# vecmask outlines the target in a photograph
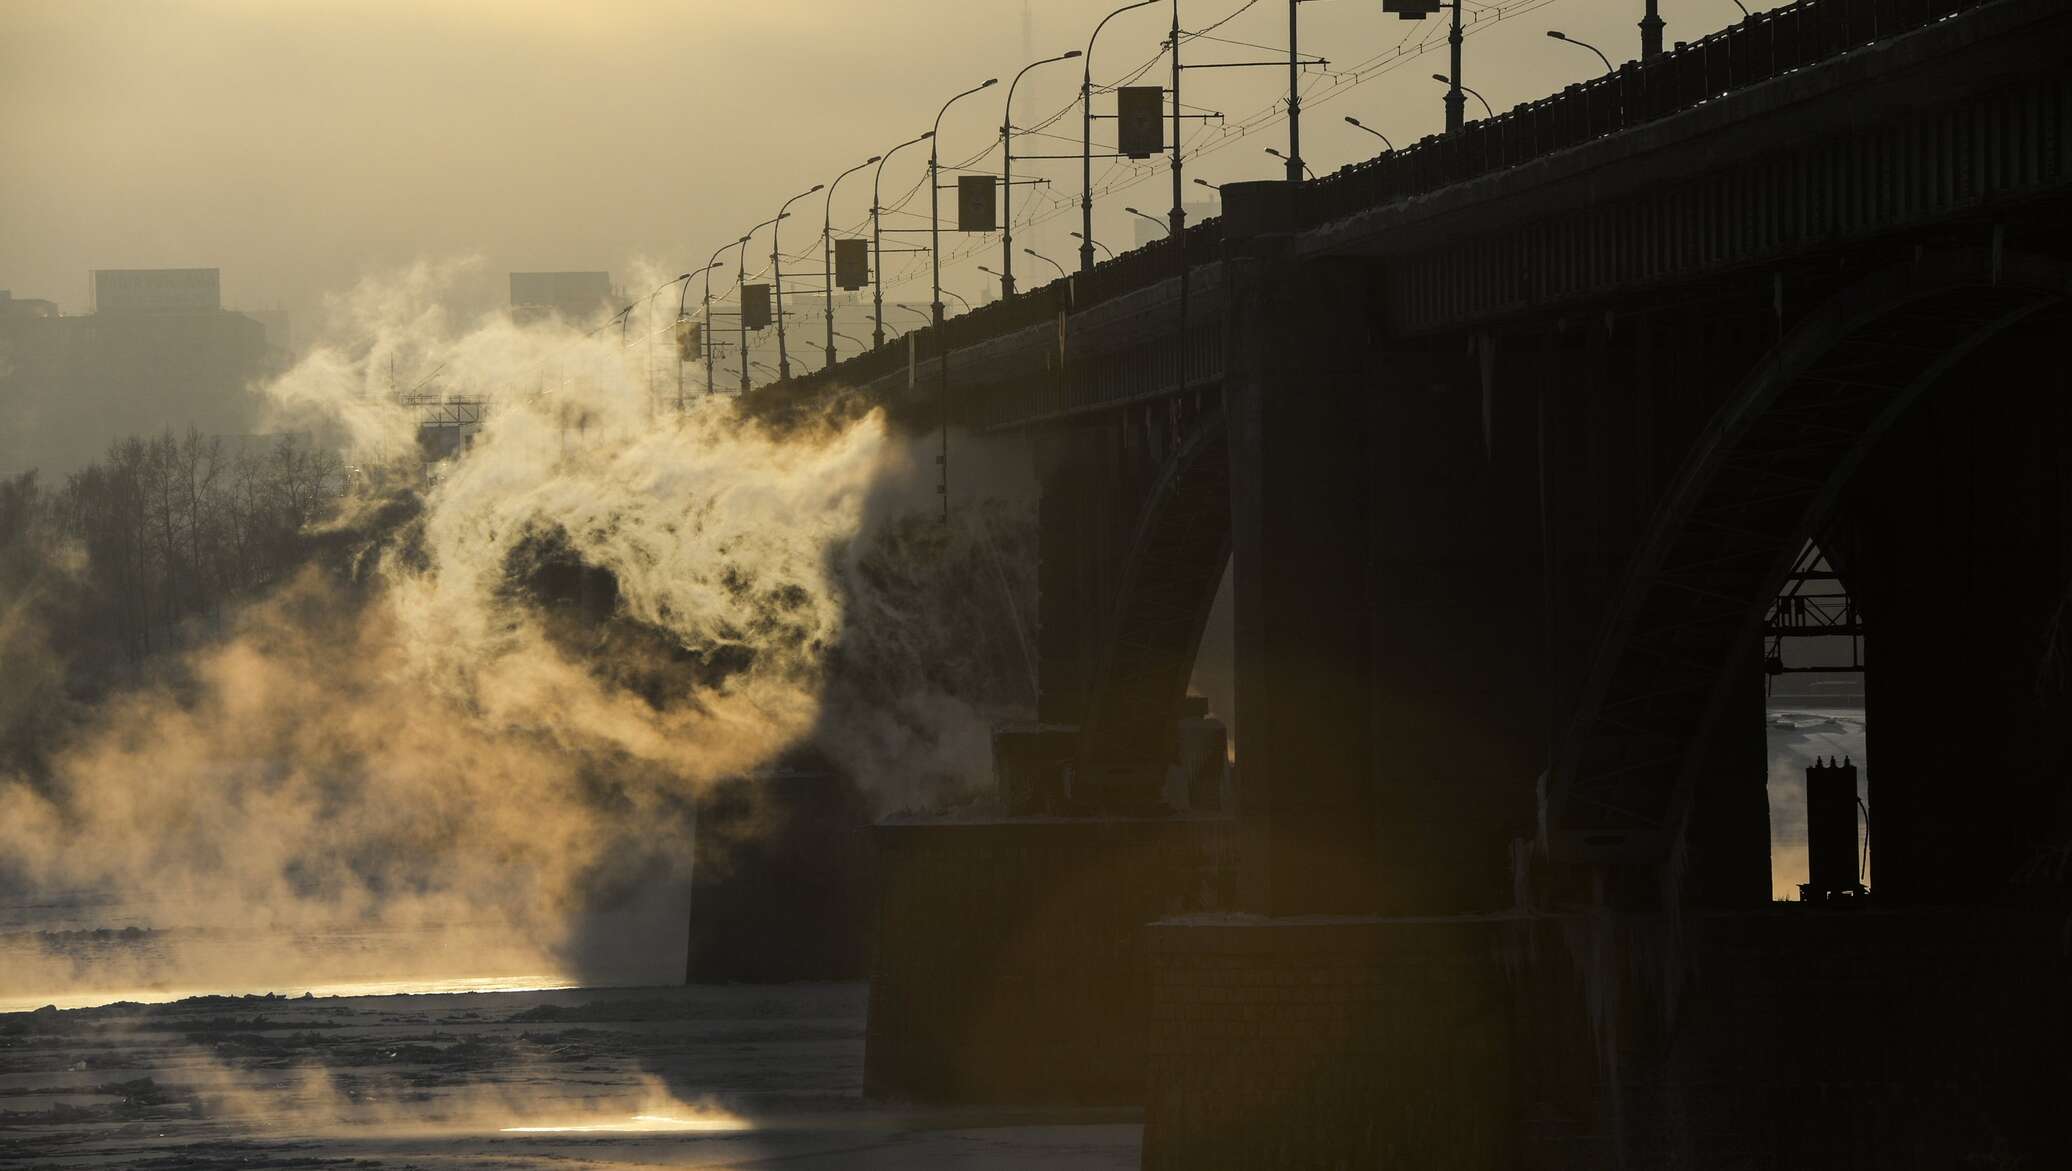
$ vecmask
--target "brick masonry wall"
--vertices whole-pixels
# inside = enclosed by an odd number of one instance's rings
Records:
[[[866,1042],[866,1092],[876,1097],[935,1102],[1140,1104],[1145,1091],[1145,1038],[1150,1015],[1150,967],[1144,951],[1145,924],[1162,917],[1228,904],[1232,883],[1230,822],[1218,819],[1031,819],[978,824],[896,823],[875,827],[879,892]]]
[[[1403,1167],[1408,1168],[1924,1168],[2064,1165],[2063,1103],[2072,1099],[2072,981],[2063,914],[1818,912],[1793,910],[1670,921],[1648,916],[1300,921],[1199,916],[1150,928],[1153,990],[1145,1168]]]

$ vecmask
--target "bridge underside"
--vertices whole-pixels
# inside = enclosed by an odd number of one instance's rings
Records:
[[[1159,853],[1071,853],[1072,890],[1156,889],[1168,912],[1237,911],[1252,917],[1163,921],[1144,938],[1110,917],[1094,950],[1149,1017],[1147,1166],[1405,1166],[1928,1165],[2050,1148],[2048,1095],[1996,1065],[1993,1046],[2029,1025],[2010,1062],[2072,1042],[2066,1011],[2045,999],[2066,962],[2045,943],[2072,898],[2072,767],[2072,411],[2062,341],[2072,309],[2072,12],[2025,0],[2000,4],[1446,191],[1313,223],[1302,184],[1227,185],[1220,257],[1184,330],[1167,283],[1077,334],[1057,326],[1048,363],[967,369],[970,425],[1028,429],[1043,469],[1040,713],[1063,812],[1155,816],[1195,646],[1226,558],[1234,581],[1235,817]],[[1857,913],[1773,906],[1761,640],[1774,601],[1809,540],[1831,555],[1877,655],[1866,677],[1881,755],[1868,798],[1873,903]],[[1988,1020],[1973,1011],[1997,967],[2013,989]],[[1917,1021],[1915,1049],[1866,1039],[1893,1020]],[[1904,1140],[1835,1145],[1847,1129]],[[1962,971],[1911,953],[1963,951]],[[1084,920],[1050,941],[1084,948]]]

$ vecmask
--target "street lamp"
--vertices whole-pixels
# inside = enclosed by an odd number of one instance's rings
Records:
[[[1171,234],[1170,226],[1166,221],[1142,212],[1134,207],[1125,207],[1125,211],[1155,224],[1164,232],[1169,235]]]
[[[772,287],[779,354],[780,379],[787,380],[791,377],[786,347],[782,293],[781,254],[778,242],[781,232],[781,224],[773,227],[772,260],[773,279]],[[815,184],[810,188],[787,200],[780,206],[779,221],[787,217],[790,204],[808,195],[823,190],[824,184]]]
[[[1081,271],[1091,271],[1094,265],[1093,203],[1091,181],[1091,65],[1094,43],[1105,24],[1117,15],[1155,2],[1155,0],[1137,0],[1111,12],[1098,23],[1089,39],[1083,60],[1083,76],[1081,93],[1083,130],[1082,149],[1082,225],[1080,253]]]
[[[1354,116],[1345,116],[1344,121],[1349,124],[1381,139],[1391,152],[1396,149],[1386,135],[1364,124]]]
[[[1055,261],[1031,248],[1024,247],[1022,251],[1028,255],[1049,264],[1059,272],[1061,279],[1066,277],[1066,273],[1062,266]]]
[[[954,95],[943,104],[931,129],[929,170],[931,263],[933,295],[931,323],[938,352],[938,401],[941,414],[938,491],[942,498],[942,522],[948,524],[947,458],[948,454],[947,426],[949,419],[948,348],[943,339],[942,329],[944,314],[939,235],[939,140],[940,122],[950,106],[958,100],[996,84],[998,78],[989,78],[977,86]]]
[[[954,298],[966,313],[971,312],[971,307],[966,299],[953,291],[947,290],[942,290],[939,295]]]
[[[740,392],[745,395],[751,388],[749,369],[745,300],[742,305],[743,311],[737,315],[739,323],[739,341],[741,361],[740,372]],[[787,213],[782,213],[776,217],[758,224],[739,240],[740,254],[737,260],[737,281],[742,289],[744,298],[746,285],[745,250],[754,233],[763,227],[777,224]]]
[[[1662,53],[1664,23],[1658,12],[1658,0],[1646,0],[1644,16],[1639,25],[1642,36],[1642,60],[1651,60]],[[1745,19],[1748,14],[1745,4],[1735,0],[1737,6],[1741,7]]]
[[[712,335],[712,321],[710,279],[712,270],[720,266],[719,253],[732,244],[725,244],[715,251],[704,272],[703,316],[704,322],[701,330],[705,350],[706,394],[712,394],[716,389]]]
[[[933,137],[933,130],[901,143],[884,152],[874,173],[871,212],[874,258],[873,283],[874,323],[874,348],[884,345],[882,282],[882,236],[880,224],[879,183],[885,162],[898,150]]]
[[[1494,118],[1493,111],[1488,102],[1476,91],[1463,85],[1457,87],[1463,92],[1474,97],[1478,102],[1484,106],[1486,117]],[[1445,75],[1436,73],[1431,75],[1432,79],[1450,87],[1455,87],[1454,81]]]
[[[1220,192],[1222,184],[1212,183],[1203,178],[1195,177],[1192,182],[1203,187]]]
[[[831,200],[841,179],[865,166],[880,162],[880,156],[874,155],[854,167],[841,173],[828,187],[824,209],[823,244],[826,342],[826,366],[830,367],[835,364],[835,356],[832,295],[834,288],[834,278],[831,255]]]
[[[1585,48],[1597,55],[1604,66],[1607,76],[1612,75],[1615,71],[1608,59],[1596,46],[1576,38],[1569,37],[1563,31],[1550,29],[1546,33],[1546,37]]]
[[[652,410],[653,384],[653,368],[652,357],[654,333],[652,317],[653,300],[666,288],[681,282],[686,288],[693,274],[685,273],[660,284],[644,298],[644,327],[647,335],[644,356],[644,365],[646,373],[647,392]],[[679,385],[679,400],[681,397],[681,385]],[[680,379],[680,364],[679,360],[679,383]]]
[[[1080,232],[1075,231],[1067,233],[1073,238],[1081,241],[1082,252],[1088,251],[1092,247],[1098,247],[1110,259],[1114,259],[1114,254],[1108,246],[1097,241],[1090,241]]]
[[[1012,185],[1011,164],[1012,104],[1015,88],[1024,74],[1040,65],[1077,58],[1083,54],[1077,49],[1037,61],[1023,67],[1012,79],[1006,95],[1001,131],[1003,158],[1001,216],[1003,259],[1002,290],[1004,298],[1013,296],[1015,291],[1012,264],[1011,195]]]
[[[1308,168],[1306,163],[1302,163],[1298,160],[1292,160],[1274,147],[1264,147],[1265,153],[1291,163],[1291,168],[1298,167],[1313,180],[1315,174]]]

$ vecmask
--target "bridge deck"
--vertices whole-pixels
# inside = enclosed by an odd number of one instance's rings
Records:
[[[1728,148],[1801,139],[1863,117],[1873,100],[1841,101],[1848,91],[1949,54],[1976,39],[2065,15],[2056,0],[1800,0],[1618,72],[1304,183],[1297,228],[1309,234],[1303,250],[1405,256],[1390,280],[1396,327],[1412,333],[1639,280],[1688,277],[1693,268],[1752,262],[1842,232],[1876,230],[1984,201],[2064,173],[2066,93],[2062,78],[2032,86],[2030,132],[2016,143],[1974,142],[1960,112],[1917,127],[1885,127],[1896,163],[1829,149],[1747,179],[1686,187],[1679,207],[1598,205]],[[1177,255],[1173,244],[1153,244],[946,322],[939,337],[931,326],[775,389],[772,398],[795,399],[835,386],[858,388],[882,402],[932,401],[937,357],[947,344],[954,409],[960,420],[982,428],[1018,426],[1175,392],[1220,379],[1218,263],[1225,225],[1214,216],[1182,233],[1189,274],[1185,366],[1177,343]],[[1895,206],[1876,205],[1868,187],[1886,165],[1902,166],[1914,184]],[[1525,242],[1518,239],[1530,219],[1595,208],[1594,214]],[[1608,163],[1646,159],[1620,178],[1607,175]],[[1786,140],[1770,137],[1784,121],[1795,128]]]

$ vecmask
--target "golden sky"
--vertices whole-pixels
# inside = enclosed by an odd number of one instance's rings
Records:
[[[221,266],[226,301],[242,307],[289,307],[304,337],[325,292],[414,260],[480,256],[485,299],[512,269],[604,268],[625,276],[641,259],[667,273],[692,268],[790,196],[927,127],[942,101],[957,90],[1084,43],[1096,20],[1122,0],[246,0],[0,0],[0,288],[86,310],[91,267]],[[1303,49],[1331,58],[1334,72],[1430,35],[1435,51],[1363,80],[1318,78],[1304,122],[1303,156],[1319,174],[1371,154],[1376,142],[1340,121],[1349,112],[1404,144],[1440,128],[1443,28],[1383,16],[1378,0],[1313,0],[1302,5]],[[1502,0],[1515,13],[1469,38],[1464,78],[1500,110],[1602,72],[1589,52],[1545,38],[1550,26],[1595,43],[1617,62],[1636,55],[1642,0]],[[1285,69],[1219,69],[1186,74],[1182,98],[1239,122],[1285,95]],[[1198,30],[1236,12],[1216,37],[1284,47],[1288,5],[1271,0],[1180,0],[1182,26]],[[1093,70],[1098,83],[1150,59],[1172,15],[1164,2],[1116,18],[1102,35]],[[1274,124],[1189,164],[1188,174],[1220,181],[1277,177],[1287,129]],[[1169,176],[1147,169],[1134,188],[1102,199],[1096,234],[1119,248],[1135,243],[1125,203],[1161,212],[1170,202]],[[944,158],[965,157],[998,136],[1001,88],[958,104],[944,124]],[[1076,61],[1031,71],[1016,96],[1018,125],[1064,108],[1077,94]],[[1695,39],[1740,18],[1733,0],[1661,0],[1671,39]],[[1071,265],[1076,206],[1017,233],[1017,240]],[[1018,163],[1017,174],[1050,177],[1049,198],[1077,202],[1077,160]],[[945,283],[976,299],[998,248],[950,263]],[[865,215],[870,171],[845,182],[833,206],[838,230]],[[926,153],[910,147],[885,170],[886,200],[916,183]],[[1240,45],[1189,41],[1186,60],[1259,60],[1273,54]],[[1050,128],[1062,138],[1020,140],[1019,153],[1076,152],[1077,112]],[[795,206],[786,250],[818,234],[820,196]],[[1165,81],[1164,62],[1143,79]]]

